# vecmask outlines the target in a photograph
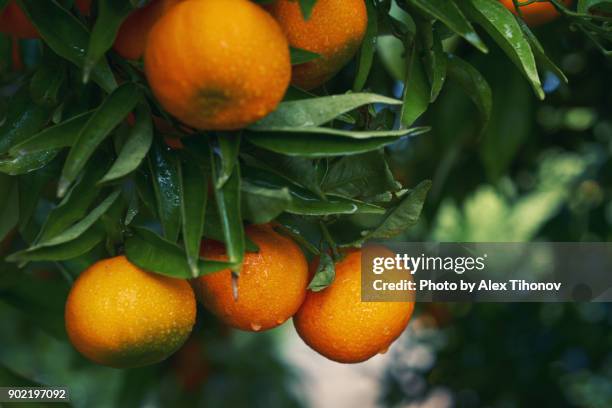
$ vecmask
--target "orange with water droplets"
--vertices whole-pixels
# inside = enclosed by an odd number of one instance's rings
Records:
[[[367,27],[367,12],[364,0],[317,0],[309,19],[304,18],[298,1],[278,0],[267,8],[281,26],[287,37],[291,46],[319,54],[321,58],[293,67],[292,84],[307,90],[318,87],[328,81],[350,61],[358,50],[363,40]]]
[[[335,264],[336,276],[334,282],[328,287],[319,292],[308,292],[305,301],[293,319],[296,330],[305,343],[322,355],[332,360],[343,363],[356,363],[364,361],[378,354],[385,353],[393,342],[400,336],[410,321],[414,308],[414,302],[362,302],[361,297],[361,250],[347,252],[346,257]],[[316,270],[316,261],[311,264],[311,271]]]
[[[290,239],[278,233],[269,225],[248,226],[245,233],[259,248],[259,253],[245,253],[244,262],[237,283],[237,301],[233,295],[231,270],[225,270],[201,277],[194,281],[194,287],[199,298],[207,308],[229,326],[248,331],[262,331],[278,326],[294,315],[304,300],[308,283],[308,269],[307,262],[299,246]],[[202,246],[201,254],[205,259],[220,260],[227,260],[224,245],[214,241],[205,241]]]
[[[141,269],[131,263],[123,256],[98,261],[82,273],[75,282],[68,296],[65,311],[65,322],[68,335],[75,348],[86,357],[99,364],[120,368],[136,367],[155,363],[163,360],[173,353],[187,340],[195,322],[196,312],[195,296],[191,287],[187,281],[154,274]]]
[[[155,24],[148,37],[145,53],[145,72],[153,93],[165,109],[186,125],[205,130],[230,130],[243,128],[269,114],[282,99],[289,84],[291,67],[288,42],[276,21],[259,6],[249,0],[186,0],[174,6]]]

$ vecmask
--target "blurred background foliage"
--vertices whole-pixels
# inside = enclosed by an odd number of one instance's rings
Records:
[[[568,76],[569,85],[547,72],[542,83],[547,99],[539,101],[521,74],[491,41],[489,55],[483,55],[466,43],[447,39],[445,47],[476,67],[488,81],[493,94],[492,117],[483,132],[478,110],[460,87],[451,80],[416,125],[433,126],[429,134],[401,140],[389,148],[392,172],[405,185],[413,186],[423,179],[433,178],[433,187],[418,225],[399,239],[450,241],[609,241],[612,237],[612,75],[612,62],[590,41],[561,21],[534,30],[547,52]],[[612,407],[612,307],[608,304],[421,304],[408,332],[390,352],[392,357],[378,391],[381,406],[396,407],[416,403],[432,406],[488,407]],[[138,406],[287,407],[307,405],[299,375],[278,353],[284,338],[281,330],[256,335],[228,330],[201,310],[193,336],[181,351],[164,363],[150,368],[121,371],[93,366],[77,354],[65,340],[62,321],[63,298],[50,295],[68,290],[65,277],[72,273],[53,264],[37,264],[38,269],[20,273],[14,265],[2,264],[0,295],[0,385],[33,384],[70,385],[74,407]],[[400,96],[403,88],[393,72],[393,40],[381,38],[370,79],[371,91]],[[330,92],[350,89],[356,67],[352,63],[329,86]],[[26,66],[34,67],[38,48],[34,41],[22,41]],[[351,220],[355,228],[367,227],[372,219],[356,216]],[[10,49],[9,39],[0,36],[0,51]],[[30,310],[14,307],[28,303]]]

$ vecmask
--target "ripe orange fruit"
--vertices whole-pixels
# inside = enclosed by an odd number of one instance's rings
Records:
[[[68,297],[65,310],[65,322],[68,335],[75,348],[86,357],[100,364],[120,368],[135,367],[159,362],[175,352],[187,339],[195,322],[196,310],[195,297],[188,281],[157,275],[143,270],[132,264],[123,256],[98,261],[80,275],[74,284]]]
[[[123,23],[120,28],[114,44],[114,48],[118,54],[125,58],[135,60],[139,59],[143,56],[147,40],[149,33],[156,22],[173,6],[183,0],[153,0],[145,6],[131,13]]]
[[[293,319],[296,330],[305,343],[322,355],[332,360],[343,363],[355,363],[364,361],[379,353],[384,353],[406,328],[414,309],[414,302],[361,302],[361,251],[348,252],[344,259],[336,263],[336,276],[334,282],[327,288],[319,292],[308,292],[305,301]],[[314,271],[317,266],[313,263],[310,271]]]
[[[18,38],[38,38],[39,36],[36,29],[25,14],[17,4],[15,1],[10,1],[0,13],[0,32],[14,36]]]
[[[548,2],[536,2],[520,8],[523,17],[526,23],[530,26],[538,26],[554,20],[559,17],[559,14],[553,5]],[[504,5],[507,8],[516,15],[518,14],[514,5],[513,0],[500,0]],[[568,6],[572,4],[572,0],[565,0],[565,2]]]
[[[184,123],[199,129],[218,130],[227,130],[243,128],[274,110],[284,95],[290,81],[291,69],[288,44],[279,26],[270,15],[257,5],[247,0],[186,0],[170,9],[155,25],[149,35],[145,52],[145,71],[153,92],[165,109]]]
[[[293,70],[292,83],[306,90],[318,87],[335,75],[342,67],[348,63],[358,50],[363,40],[367,26],[367,12],[364,0],[318,0],[309,19],[304,21],[298,1],[278,0],[267,8],[280,24],[288,39],[291,46],[320,54],[320,58],[307,63],[294,66]]]
[[[249,331],[267,330],[283,323],[297,311],[304,299],[308,282],[308,268],[306,260],[298,245],[288,238],[279,234],[269,225],[247,227],[246,233],[259,247],[259,253],[246,253],[243,265],[237,284],[238,299],[234,300],[230,269],[203,276],[193,282],[197,295],[207,308],[229,326]],[[212,241],[205,241],[202,246],[202,256],[207,259],[218,260],[226,260],[225,250],[222,244]]]

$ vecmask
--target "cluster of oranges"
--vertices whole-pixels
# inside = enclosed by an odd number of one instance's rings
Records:
[[[242,269],[237,281],[237,299],[234,295],[230,270],[224,270],[195,279],[191,282],[157,275],[143,270],[132,264],[123,256],[99,261],[81,274],[71,289],[65,309],[66,330],[73,344],[83,355],[100,364],[116,367],[133,367],[161,361],[177,350],[190,335],[196,316],[196,298],[228,326],[247,331],[263,331],[279,326],[292,317],[297,332],[308,345],[330,359],[345,363],[360,362],[385,351],[407,326],[414,308],[414,302],[391,302],[369,303],[361,301],[361,253],[357,250],[348,252],[336,265],[336,278],[330,286],[319,292],[308,291],[307,287],[316,267],[316,261],[309,267],[301,249],[290,239],[278,233],[269,225],[249,226],[246,233],[259,247],[258,253],[246,253]],[[212,241],[205,241],[202,246],[201,257],[214,260],[227,259],[223,245]]]

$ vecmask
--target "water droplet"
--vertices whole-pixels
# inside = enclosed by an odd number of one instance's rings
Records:
[[[260,331],[262,327],[260,324],[252,323],[251,322],[251,326],[250,324],[252,330],[256,332]]]
[[[379,352],[379,354],[383,355],[387,353],[389,349],[389,348],[388,344],[386,347],[382,348]]]
[[[285,321],[285,319],[279,319],[275,322],[279,325],[280,325],[284,323]]]

